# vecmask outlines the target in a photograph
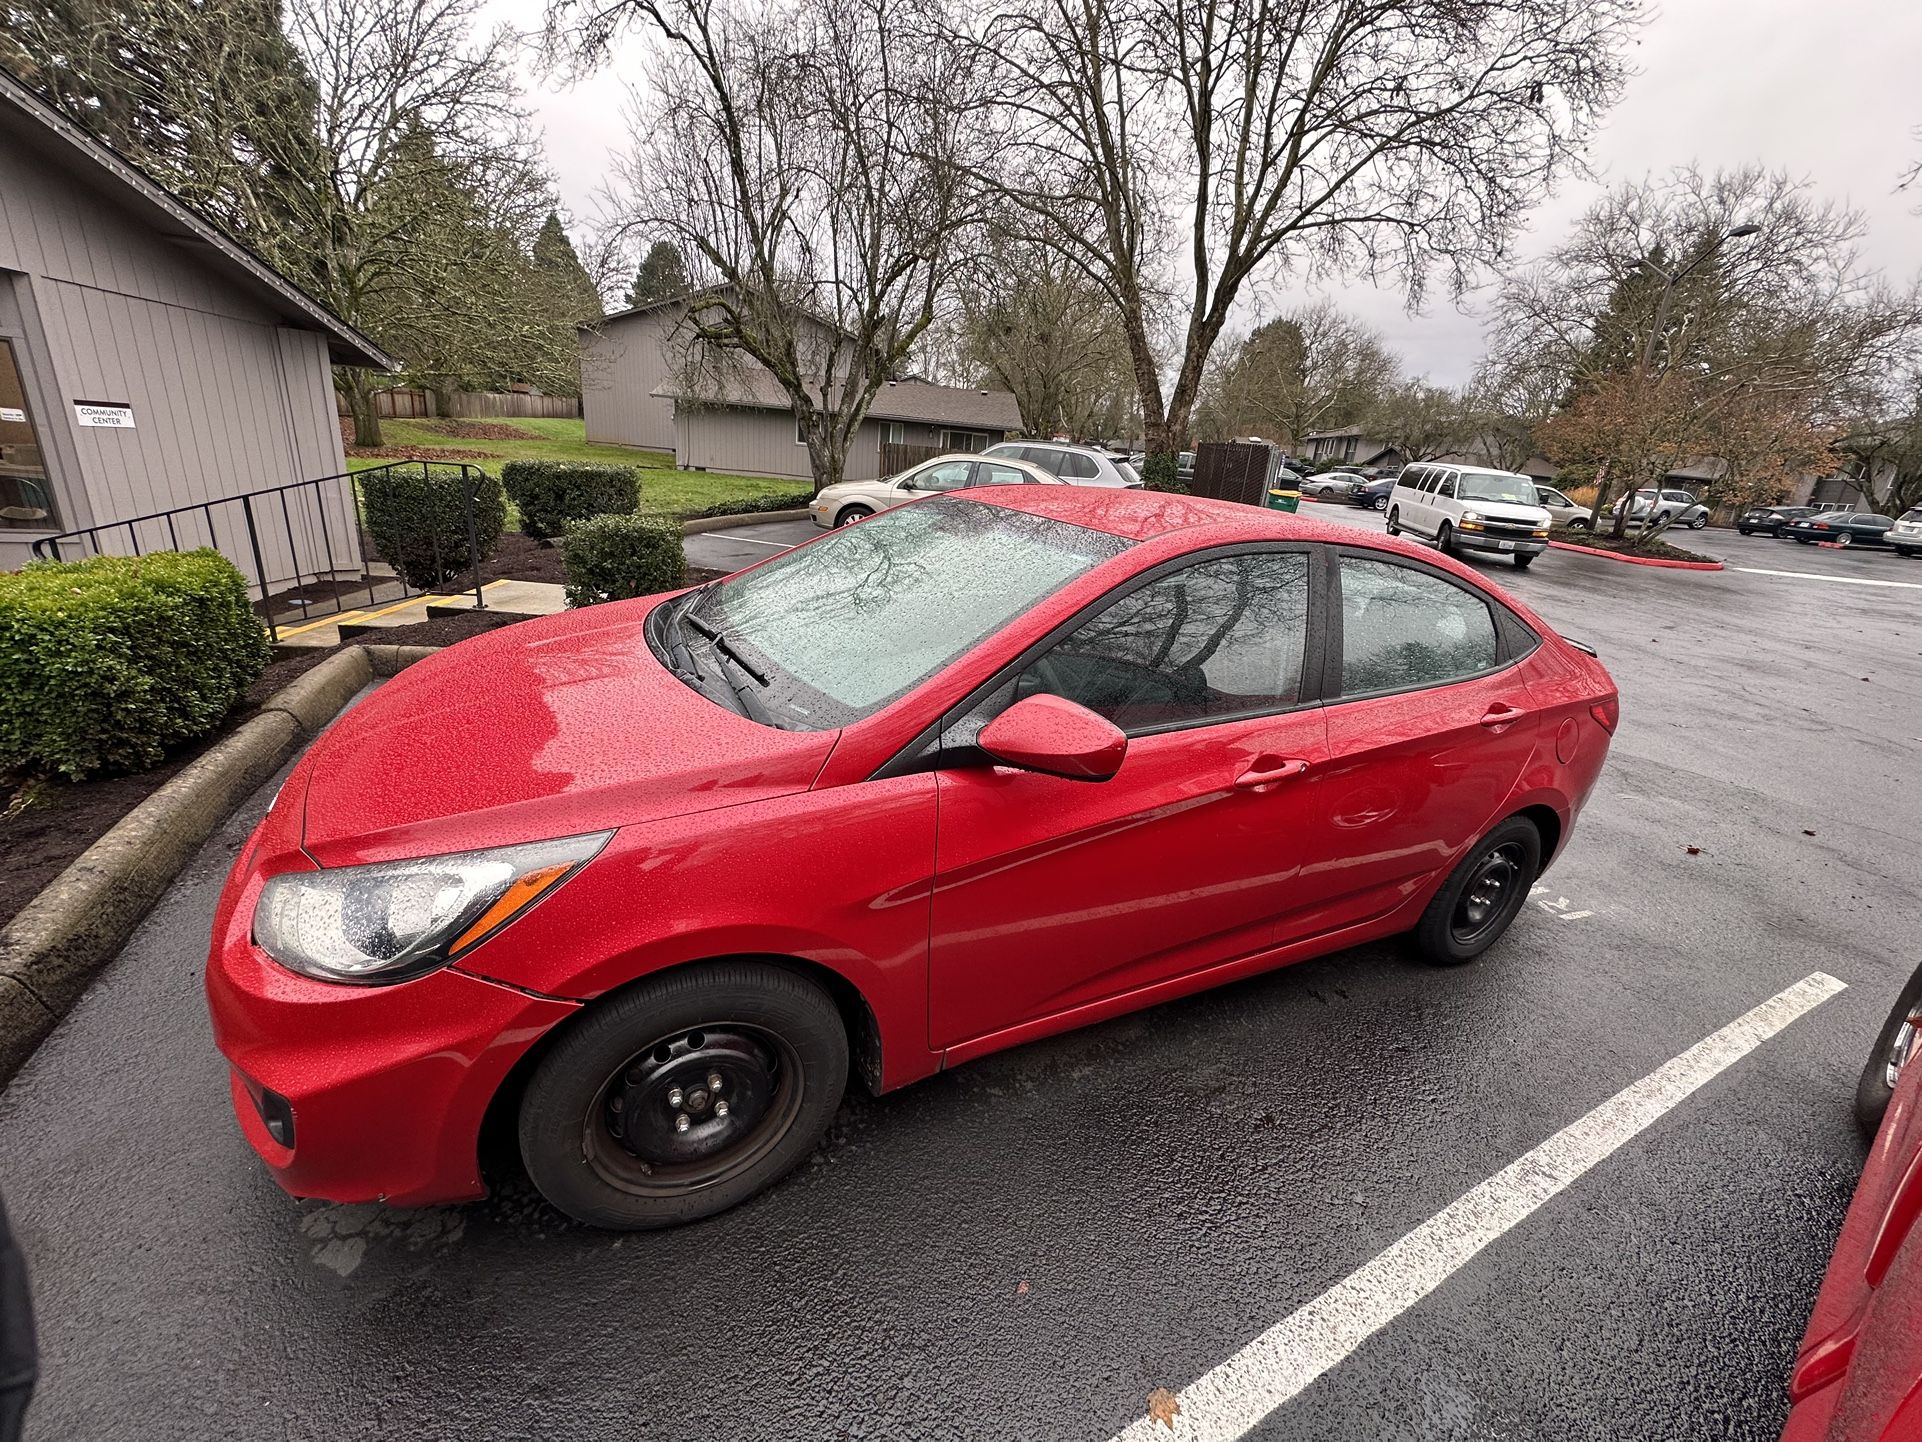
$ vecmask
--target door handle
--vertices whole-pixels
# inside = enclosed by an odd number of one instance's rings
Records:
[[[1236,789],[1257,789],[1304,773],[1309,767],[1309,763],[1302,759],[1290,759],[1270,768],[1248,770],[1239,775],[1233,783]]]
[[[1522,710],[1502,702],[1494,702],[1478,722],[1481,726],[1497,731],[1519,719],[1525,714]]]

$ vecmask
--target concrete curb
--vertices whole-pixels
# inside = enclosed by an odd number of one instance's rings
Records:
[[[298,749],[312,739],[375,676],[390,676],[438,648],[389,645],[345,648],[273,695],[258,713],[179,772],[95,842],[0,931],[0,1087],[7,1082],[78,999],[214,831]]]
[[[691,535],[742,526],[808,519],[810,511],[804,508],[775,511],[742,513],[730,516],[708,517],[681,522],[682,535]]]
[[[1622,553],[1564,542],[1551,540],[1549,544],[1551,548],[1599,557],[1624,563],[1662,568],[1702,571],[1721,571],[1725,569],[1724,563],[1719,561],[1696,562],[1671,560],[1663,558],[1630,556]]]

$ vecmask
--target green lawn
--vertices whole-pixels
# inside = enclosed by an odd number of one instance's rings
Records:
[[[536,459],[623,464],[642,468],[642,509],[679,516],[725,503],[775,495],[793,495],[797,506],[805,504],[811,489],[806,482],[674,469],[670,453],[586,442],[583,420],[507,418],[498,422],[535,433],[540,439],[523,440],[456,439],[423,429],[420,423],[404,420],[383,421],[384,445],[431,450],[447,449],[492,452],[494,458],[474,461],[496,476],[505,460]],[[388,463],[380,458],[349,457],[349,468],[356,471]]]

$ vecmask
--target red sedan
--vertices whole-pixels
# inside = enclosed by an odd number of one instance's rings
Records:
[[[1791,1413],[1782,1442],[1918,1442],[1922,1437],[1922,1225],[1922,1066],[1914,1060],[1922,1048],[1922,970],[1906,986],[1875,1044],[1857,1090],[1856,1115],[1874,1141],[1802,1345],[1790,1383]]]
[[[283,1186],[297,1196],[426,1204],[480,1195],[477,1141],[491,1110],[516,1128],[527,1172],[557,1208],[606,1227],[653,1227],[715,1213],[769,1185],[816,1146],[851,1071],[881,1092],[981,1055],[1312,956],[1405,931],[1434,962],[1469,961],[1502,935],[1569,831],[1604,762],[1618,707],[1603,667],[1469,569],[1407,543],[1234,505],[1156,494],[1013,486],[910,503],[696,590],[522,623],[421,662],[343,717],[300,761],[235,866],[215,918],[207,989],[241,1127]]]

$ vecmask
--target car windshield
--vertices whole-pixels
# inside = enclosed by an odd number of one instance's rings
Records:
[[[1463,471],[1460,475],[1457,492],[1458,499],[1465,501],[1504,502],[1534,506],[1539,504],[1535,486],[1526,476],[1502,473]]]
[[[726,647],[709,669],[725,669],[726,654],[738,654],[746,679],[736,678],[746,713],[789,730],[829,730],[871,714],[927,679],[1045,596],[1127,548],[1128,542],[1106,533],[994,505],[948,496],[897,507],[698,591],[684,607],[690,649]]]

